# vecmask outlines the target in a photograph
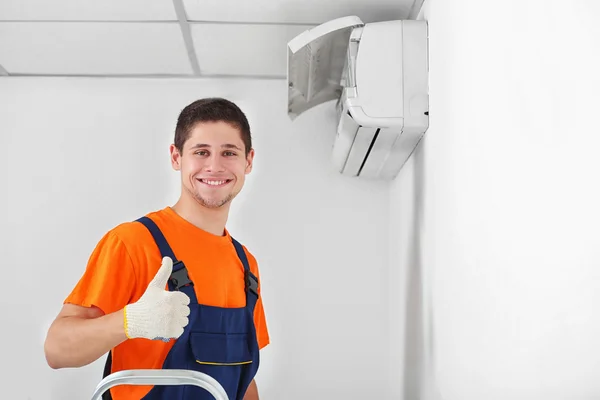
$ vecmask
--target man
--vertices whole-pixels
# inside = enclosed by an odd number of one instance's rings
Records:
[[[231,400],[258,400],[258,391],[254,379],[259,363],[259,351],[270,342],[261,298],[257,262],[249,251],[232,238],[225,227],[231,203],[244,185],[245,175],[251,172],[254,155],[249,125],[245,115],[233,102],[218,98],[208,98],[191,103],[179,114],[174,141],[170,148],[172,167],[181,173],[181,195],[174,206],[152,212],[135,221],[122,223],[105,234],[91,254],[84,274],[65,301],[62,309],[49,329],[45,345],[45,354],[49,366],[56,369],[88,365],[110,351],[105,374],[122,370],[171,368],[195,370],[209,374],[223,386]],[[206,390],[192,386],[146,386],[120,385],[109,390],[113,400],[161,400],[214,399]]]

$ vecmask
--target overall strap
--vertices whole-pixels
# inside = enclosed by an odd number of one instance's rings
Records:
[[[256,276],[251,272],[248,260],[245,252],[241,244],[236,240],[232,237],[232,241],[236,250],[238,256],[242,263],[244,267],[245,273],[245,281],[246,303],[246,307],[249,307],[252,312],[254,311],[254,308],[259,296],[258,289],[258,280]]]
[[[160,251],[162,257],[170,257],[173,261],[174,265],[177,260],[171,248],[166,239],[154,221],[146,216],[144,216],[136,220],[136,221],[141,223],[149,230],[153,237]]]
[[[193,283],[189,278],[187,270],[183,262],[178,260],[175,256],[173,251],[162,233],[154,221],[145,215],[135,221],[142,223],[151,233],[160,251],[161,257],[170,257],[173,261],[173,267],[171,275],[168,282],[169,291],[180,291],[185,293],[190,299],[190,303],[197,303],[197,300],[195,292],[193,288]]]

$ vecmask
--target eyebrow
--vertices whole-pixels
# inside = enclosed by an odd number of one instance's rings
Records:
[[[225,144],[221,145],[221,148],[234,149],[241,151],[241,148],[236,145],[232,144]],[[211,145],[202,143],[199,143],[192,146],[192,149],[203,148],[208,148],[212,147]]]

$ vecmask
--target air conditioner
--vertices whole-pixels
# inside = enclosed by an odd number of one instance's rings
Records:
[[[287,77],[288,89],[288,115],[293,120],[305,111],[326,102],[336,100],[337,122],[337,133],[333,144],[332,159],[335,168],[344,175],[380,179],[394,179],[421,140],[429,125],[428,66],[428,41],[427,22],[422,20],[396,20],[364,24],[357,16],[349,16],[329,21],[299,34],[288,43]]]

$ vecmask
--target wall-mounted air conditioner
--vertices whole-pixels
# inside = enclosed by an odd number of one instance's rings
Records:
[[[422,20],[398,20],[364,24],[357,16],[350,16],[329,21],[306,31],[296,37],[288,43],[288,114],[292,120],[304,112],[320,104],[337,100],[337,132],[332,151],[332,160],[335,167],[341,174],[369,178],[394,179],[429,127],[428,74],[428,39],[427,22]]]

